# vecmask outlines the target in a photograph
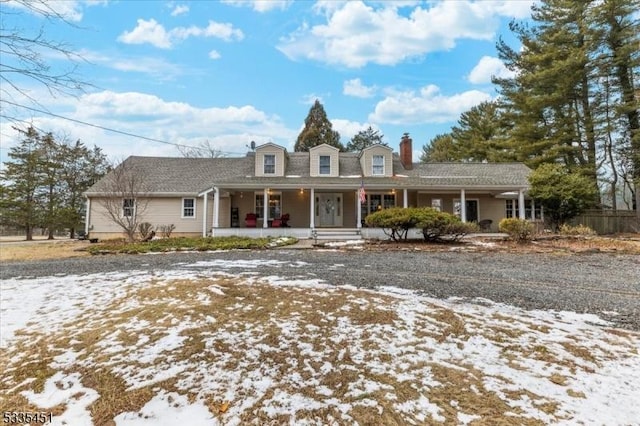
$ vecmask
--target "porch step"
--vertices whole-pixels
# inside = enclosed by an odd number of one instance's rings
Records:
[[[358,240],[362,239],[362,236],[360,230],[356,228],[317,228],[312,231],[312,235],[315,241],[321,240],[324,241],[335,241]]]

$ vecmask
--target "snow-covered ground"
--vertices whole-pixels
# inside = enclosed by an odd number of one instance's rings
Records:
[[[32,279],[10,279],[0,282],[0,395],[42,411],[54,411],[53,425],[100,425],[114,419],[116,425],[166,425],[259,424],[450,423],[467,424],[479,418],[486,422],[513,419],[513,423],[594,424],[620,425],[637,424],[640,414],[640,334],[614,328],[595,316],[569,312],[527,311],[482,299],[469,303],[459,299],[437,300],[392,287],[370,290],[332,286],[318,280],[294,280],[260,274],[261,265],[297,267],[299,262],[248,260],[239,262],[212,261],[181,265],[179,269],[154,273],[145,271]]]

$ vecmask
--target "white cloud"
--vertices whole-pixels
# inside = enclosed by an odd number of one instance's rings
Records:
[[[503,78],[509,78],[514,76],[514,72],[508,70],[504,64],[499,58],[487,56],[483,56],[475,67],[471,71],[468,77],[469,81],[474,84],[482,84],[491,83],[491,77],[493,76]]]
[[[181,41],[191,37],[213,37],[221,39],[225,41],[241,40],[245,37],[241,30],[233,28],[233,24],[209,21],[208,26],[204,28],[195,26],[187,27],[177,27],[167,31],[163,26],[153,19],[147,21],[143,19],[138,19],[136,28],[129,32],[126,31],[118,37],[118,41],[130,44],[143,44],[148,43],[160,48],[166,49],[171,48],[176,41]]]
[[[363,98],[369,98],[374,96],[376,91],[376,86],[367,86],[363,85],[360,79],[356,78],[357,79],[353,79],[345,81],[343,85],[343,94],[356,97]]]
[[[296,138],[298,132],[287,128],[278,116],[258,109],[250,105],[201,108],[182,102],[169,102],[157,96],[144,93],[104,91],[85,95],[59,106],[45,105],[52,111],[62,116],[116,130],[168,142],[195,145],[208,138],[216,148],[225,152],[242,154],[247,151],[245,146],[250,140],[263,141],[270,140],[285,146]],[[121,159],[130,155],[179,156],[177,149],[173,145],[154,142],[108,131],[55,117],[40,115],[24,119],[33,121],[34,125],[46,131],[53,129],[58,133],[67,135],[72,140],[79,139],[88,145],[98,144],[112,159]],[[3,151],[18,143],[18,135],[4,123],[0,123],[3,136]]]
[[[190,9],[189,6],[185,5],[178,5],[172,10],[171,15],[172,16],[178,16],[189,12]]]
[[[521,12],[521,7],[510,6],[511,1],[494,2],[448,1],[413,8],[408,15],[400,12],[393,2],[380,2],[374,5],[369,5],[359,1],[337,3],[325,2],[313,8],[319,14],[324,14],[327,23],[311,26],[304,24],[296,31],[280,41],[278,49],[291,59],[308,59],[355,68],[371,63],[394,65],[409,58],[422,56],[430,52],[453,49],[458,39],[491,40],[495,35],[501,16],[511,16]]]
[[[168,33],[163,26],[159,24],[153,18],[148,21],[141,19],[137,19],[137,26],[130,32],[126,31],[118,37],[118,41],[128,44],[143,44],[148,43],[159,48],[167,49],[173,47]]]
[[[301,103],[305,105],[313,105],[317,99],[321,104],[325,104],[322,96],[314,93],[310,93],[310,94],[303,95],[302,100],[301,98]]]
[[[222,0],[222,4],[223,3],[234,6],[241,7],[251,7],[254,11],[262,13],[277,9],[284,10],[288,8],[292,4],[293,0]]]
[[[220,59],[221,57],[220,53],[215,50],[211,50],[208,55],[210,59],[217,60],[215,59]]]
[[[94,5],[102,2],[82,2],[73,0],[63,1],[35,2],[29,2],[29,7],[25,7],[22,3],[10,0],[8,1],[2,1],[2,8],[9,7],[25,10],[37,15],[58,15],[71,22],[80,22],[83,16],[82,11],[82,5]]]
[[[349,140],[359,132],[365,130],[370,126],[374,130],[381,131],[377,125],[368,123],[359,123],[359,122],[342,119],[333,119],[331,121],[333,130],[339,131],[341,137],[341,141],[346,144]]]
[[[473,90],[449,96],[442,95],[439,88],[433,84],[424,87],[418,92],[413,91],[391,92],[382,101],[378,102],[373,113],[369,115],[369,121],[378,123],[405,124],[440,123],[457,120],[461,113],[482,102],[490,100],[491,96],[484,92]]]

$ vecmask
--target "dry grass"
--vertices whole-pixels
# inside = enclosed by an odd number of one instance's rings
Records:
[[[510,382],[500,377],[490,377],[463,359],[441,363],[430,360],[430,354],[443,344],[462,345],[481,328],[481,319],[432,304],[415,319],[415,339],[390,350],[387,346],[393,333],[406,331],[406,325],[395,309],[400,299],[364,290],[332,288],[322,290],[297,287],[278,287],[255,281],[249,285],[233,277],[195,280],[154,281],[126,287],[126,294],[103,306],[96,306],[80,315],[69,326],[45,336],[34,331],[17,336],[18,343],[0,358],[0,382],[3,386],[1,407],[5,412],[24,408],[34,412],[45,408],[32,406],[20,393],[26,390],[41,392],[45,382],[57,372],[51,365],[54,357],[72,349],[78,354],[76,361],[63,369],[65,374],[80,373],[83,386],[96,390],[100,397],[88,407],[95,425],[113,425],[115,416],[127,412],[137,412],[161,390],[186,396],[189,401],[201,401],[215,417],[223,422],[233,414],[241,424],[280,424],[292,422],[292,415],[269,413],[264,407],[272,405],[277,392],[304,397],[314,401],[324,401],[328,396],[350,406],[347,414],[358,424],[424,424],[425,420],[411,404],[425,398],[437,407],[446,424],[456,424],[458,411],[479,416],[472,425],[543,424],[511,404],[509,400],[529,400],[543,413],[554,416],[559,406],[555,402],[525,390],[506,392],[507,398],[484,386],[487,379]],[[546,362],[560,370],[550,375],[548,381],[567,387],[567,371],[581,368],[542,345],[523,347],[516,343],[531,325],[500,314],[494,314],[500,324],[478,331],[486,338],[503,346],[504,359],[528,358]],[[341,423],[344,415],[336,405],[295,411],[297,422]],[[141,354],[179,325],[180,346],[147,360]],[[259,394],[255,388],[241,388],[229,374],[245,377],[253,372],[274,381],[266,392]],[[595,360],[586,347],[565,343],[562,348],[577,358],[591,362]],[[174,365],[188,365],[177,376],[170,378],[156,376]],[[401,370],[393,370],[396,358],[402,354],[409,354]],[[234,399],[226,400],[224,389],[237,387]],[[214,386],[198,386],[200,382],[212,381],[211,376],[221,382]],[[583,393],[567,388],[568,396],[586,398]],[[352,334],[341,333],[346,323],[351,326]],[[65,406],[58,406],[56,412],[64,412]],[[367,383],[377,384],[369,390]],[[232,414],[241,405],[243,409]]]
[[[89,256],[88,252],[85,250],[89,243],[85,241],[54,240],[52,241],[39,241],[12,243],[0,243],[0,262],[7,262],[37,260],[57,259]]]

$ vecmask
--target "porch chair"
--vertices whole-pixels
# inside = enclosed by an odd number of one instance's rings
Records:
[[[245,219],[245,226],[249,228],[255,228],[257,224],[257,215],[254,213],[247,213]]]
[[[288,222],[290,220],[290,216],[287,212],[286,214],[283,214],[280,219],[281,221],[281,227],[289,227]]]
[[[490,231],[491,229],[491,225],[493,221],[489,219],[485,219],[478,222],[478,226],[479,226],[481,231]]]

